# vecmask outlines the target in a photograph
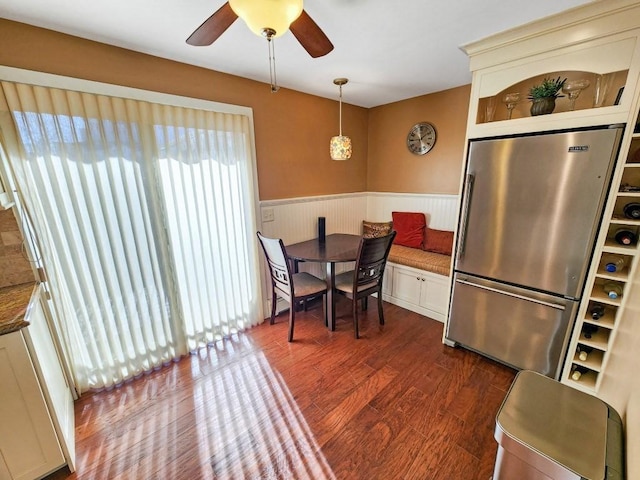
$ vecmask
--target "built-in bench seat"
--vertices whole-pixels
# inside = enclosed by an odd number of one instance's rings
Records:
[[[383,300],[442,322],[446,319],[449,297],[451,258],[453,232],[429,228],[426,223],[426,214],[419,212],[402,212],[392,211],[392,222],[363,221],[363,235],[370,237],[388,235],[393,229],[397,233],[389,254],[383,282]]]
[[[394,244],[391,248],[388,259],[388,261],[395,264],[404,265],[418,269],[446,276],[450,275],[451,256],[422,250],[422,249],[413,248]]]
[[[451,257],[452,256],[394,244],[391,248],[385,272],[385,285],[383,291],[383,300],[390,302],[444,323],[448,306]]]

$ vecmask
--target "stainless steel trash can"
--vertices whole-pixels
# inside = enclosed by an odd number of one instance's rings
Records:
[[[496,416],[495,438],[498,444],[493,480],[624,480],[623,424],[616,411],[600,399],[570,387],[533,371],[521,371],[517,375]]]

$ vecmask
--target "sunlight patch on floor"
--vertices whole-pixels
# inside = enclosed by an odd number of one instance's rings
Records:
[[[201,458],[208,458],[213,474],[221,478],[238,479],[252,478],[269,479],[284,478],[307,479],[336,479],[330,467],[288,388],[278,372],[273,370],[262,352],[254,351],[233,362],[233,368],[222,367],[219,373],[194,387],[195,420],[200,438],[198,442]],[[202,474],[210,475],[211,471]]]

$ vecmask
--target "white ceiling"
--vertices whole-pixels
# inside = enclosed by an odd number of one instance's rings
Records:
[[[305,10],[323,30],[335,46],[334,50],[323,58],[311,59],[290,32],[275,40],[275,49],[278,83],[284,87],[337,100],[338,88],[332,83],[335,77],[348,77],[350,82],[343,89],[343,101],[367,108],[467,84],[471,81],[467,58],[459,47],[475,40],[590,1],[584,0],[307,0],[304,5]],[[185,44],[186,38],[207,18],[223,4],[222,0],[0,0],[0,17],[43,27],[153,55],[269,83],[268,49],[266,40],[251,33],[239,18],[212,46],[195,47]]]

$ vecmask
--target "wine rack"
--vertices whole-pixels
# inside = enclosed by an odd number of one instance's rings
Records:
[[[576,388],[595,394],[600,386],[602,374],[605,370],[620,316],[625,304],[626,293],[629,288],[638,254],[638,237],[640,233],[640,219],[630,206],[635,203],[640,203],[640,133],[633,133],[626,157],[621,155],[625,160],[617,177],[619,182],[612,186],[610,214],[606,226],[606,236],[598,255],[595,276],[588,292],[588,302],[576,324],[573,340],[569,348],[569,353],[563,381]]]

